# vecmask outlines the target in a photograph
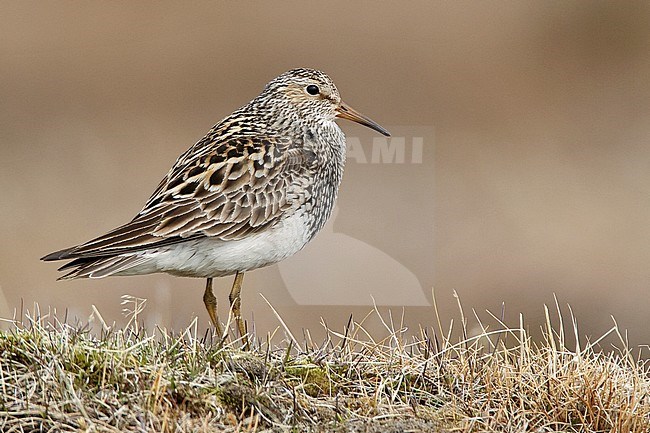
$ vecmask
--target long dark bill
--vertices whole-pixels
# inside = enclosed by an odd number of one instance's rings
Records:
[[[360,113],[351,107],[346,104],[342,102],[337,109],[337,113],[336,117],[346,119],[360,124],[368,127],[386,136],[390,136],[390,133],[385,129],[374,121],[366,116]]]

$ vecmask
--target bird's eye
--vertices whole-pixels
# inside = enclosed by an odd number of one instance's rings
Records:
[[[308,85],[306,88],[307,93],[308,93],[311,95],[315,95],[319,94],[320,91],[318,86],[314,85]]]

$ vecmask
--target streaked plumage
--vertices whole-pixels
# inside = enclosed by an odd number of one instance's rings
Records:
[[[324,72],[308,69],[294,69],[283,74],[270,82],[259,96],[215,125],[206,136],[181,155],[138,214],[130,222],[86,243],[46,255],[43,261],[73,259],[59,270],[69,271],[62,278],[99,278],[114,275],[136,275],[161,272],[182,276],[209,278],[204,299],[214,325],[218,324],[206,301],[213,277],[237,274],[278,262],[300,250],[322,227],[331,213],[342,176],[345,160],[345,137],[334,121],[336,117],[348,118],[388,135],[380,126],[343,104],[332,80]]]

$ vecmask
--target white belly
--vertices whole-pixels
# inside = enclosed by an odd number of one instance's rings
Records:
[[[119,273],[119,275],[136,275],[160,272],[168,273],[179,276],[198,277],[216,277],[230,275],[238,271],[247,271],[276,263],[298,252],[309,241],[309,233],[298,212],[273,228],[260,233],[251,235],[245,239],[233,241],[223,241],[207,238],[176,244],[156,251],[144,252],[144,257],[150,258],[146,262]]]

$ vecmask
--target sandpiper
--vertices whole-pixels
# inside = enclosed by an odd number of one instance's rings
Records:
[[[285,72],[268,83],[260,95],[216,124],[205,136],[180,156],[140,211],[130,222],[88,242],[46,255],[44,261],[72,259],[58,270],[70,271],[59,279],[96,278],[165,272],[174,275],[207,279],[203,300],[210,318],[218,333],[222,333],[217,314],[217,300],[212,291],[212,278],[235,274],[229,298],[232,316],[241,337],[247,335],[240,311],[240,294],[244,272],[279,262],[296,253],[307,244],[324,225],[332,211],[343,173],[346,153],[345,137],[335,120],[341,117],[365,125],[386,136],[388,131],[342,102],[338,90],[329,76],[318,70],[300,68]]]

